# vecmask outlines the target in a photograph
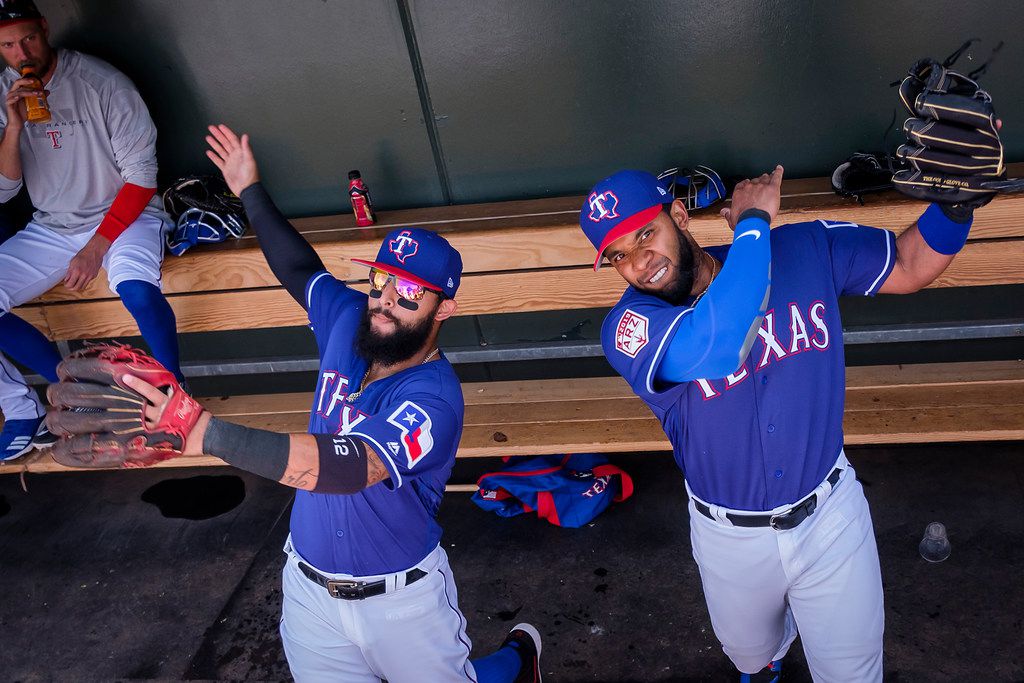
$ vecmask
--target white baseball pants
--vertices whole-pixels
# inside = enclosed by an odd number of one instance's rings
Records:
[[[458,606],[455,582],[444,549],[437,547],[416,565],[428,574],[412,584],[382,595],[355,601],[332,598],[326,589],[307,578],[298,568],[299,556],[292,547],[290,537],[284,548],[288,556],[283,572],[283,604],[280,630],[290,670],[297,683],[379,683],[384,678],[390,683],[435,683],[477,681],[475,671],[469,659],[472,644],[466,633],[466,621]],[[339,579],[354,578],[367,581],[387,580],[390,588],[404,571],[396,575],[358,577],[320,572],[326,576]]]
[[[698,565],[714,631],[726,653],[741,672],[753,673],[785,655],[798,630],[814,681],[875,682],[882,681],[883,594],[877,549],[867,502],[852,467],[847,467],[835,489],[813,514],[794,529],[779,532],[769,527],[747,528],[711,520],[696,510],[691,498],[689,505],[693,554]]]
[[[63,234],[30,221],[27,226],[0,245],[0,314],[7,313],[13,308],[33,300],[57,285],[64,277],[71,260],[85,245],[96,230],[74,235]],[[160,287],[164,234],[168,224],[156,216],[144,213],[113,242],[102,263],[107,273],[110,288],[114,291],[121,282],[137,279]],[[20,373],[4,358],[0,363],[0,408],[8,419],[28,419],[40,415],[39,402]]]

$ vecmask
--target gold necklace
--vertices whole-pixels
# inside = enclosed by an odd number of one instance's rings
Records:
[[[348,394],[345,399],[346,402],[352,402],[358,398],[365,391],[365,387],[358,391]],[[421,362],[420,365],[424,365],[428,362],[439,352],[439,348],[435,347]],[[368,367],[364,374],[360,383],[361,387],[367,376],[370,368]]]
[[[706,293],[710,287],[710,285],[717,273],[718,261],[713,257],[711,257],[713,265],[711,277],[707,286],[694,300],[690,306],[695,307],[700,300]]]

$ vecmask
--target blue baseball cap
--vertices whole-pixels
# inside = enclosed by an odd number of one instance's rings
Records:
[[[384,238],[375,261],[352,258],[353,262],[382,270],[393,275],[405,278],[432,290],[439,291],[449,298],[453,298],[460,284],[463,265],[460,253],[443,237],[433,232],[419,228],[396,228]]]
[[[643,227],[655,219],[664,204],[674,202],[674,197],[663,182],[650,173],[637,170],[623,170],[598,182],[587,196],[580,213],[579,221],[582,229],[597,251],[594,269],[599,270],[605,249],[614,241]]]

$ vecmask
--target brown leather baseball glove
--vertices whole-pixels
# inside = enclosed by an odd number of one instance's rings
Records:
[[[73,353],[58,366],[60,381],[48,387],[47,396],[52,406],[45,421],[52,432],[62,437],[52,448],[53,459],[64,465],[86,468],[123,468],[144,467],[181,455],[187,438],[202,413],[201,405],[183,391],[173,374],[141,350],[118,344],[95,344]],[[125,385],[122,378],[126,375],[133,375],[169,394],[169,401],[159,415],[154,415],[156,409],[138,393]]]

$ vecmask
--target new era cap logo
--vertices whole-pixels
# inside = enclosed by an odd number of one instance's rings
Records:
[[[591,193],[588,199],[588,205],[592,208],[588,218],[595,223],[605,219],[611,219],[620,217],[616,210],[619,199],[612,191],[606,191],[601,193]]]
[[[403,231],[394,239],[389,241],[389,251],[395,255],[399,262],[404,264],[407,259],[413,257],[418,251],[418,243],[411,235],[410,231]]]

